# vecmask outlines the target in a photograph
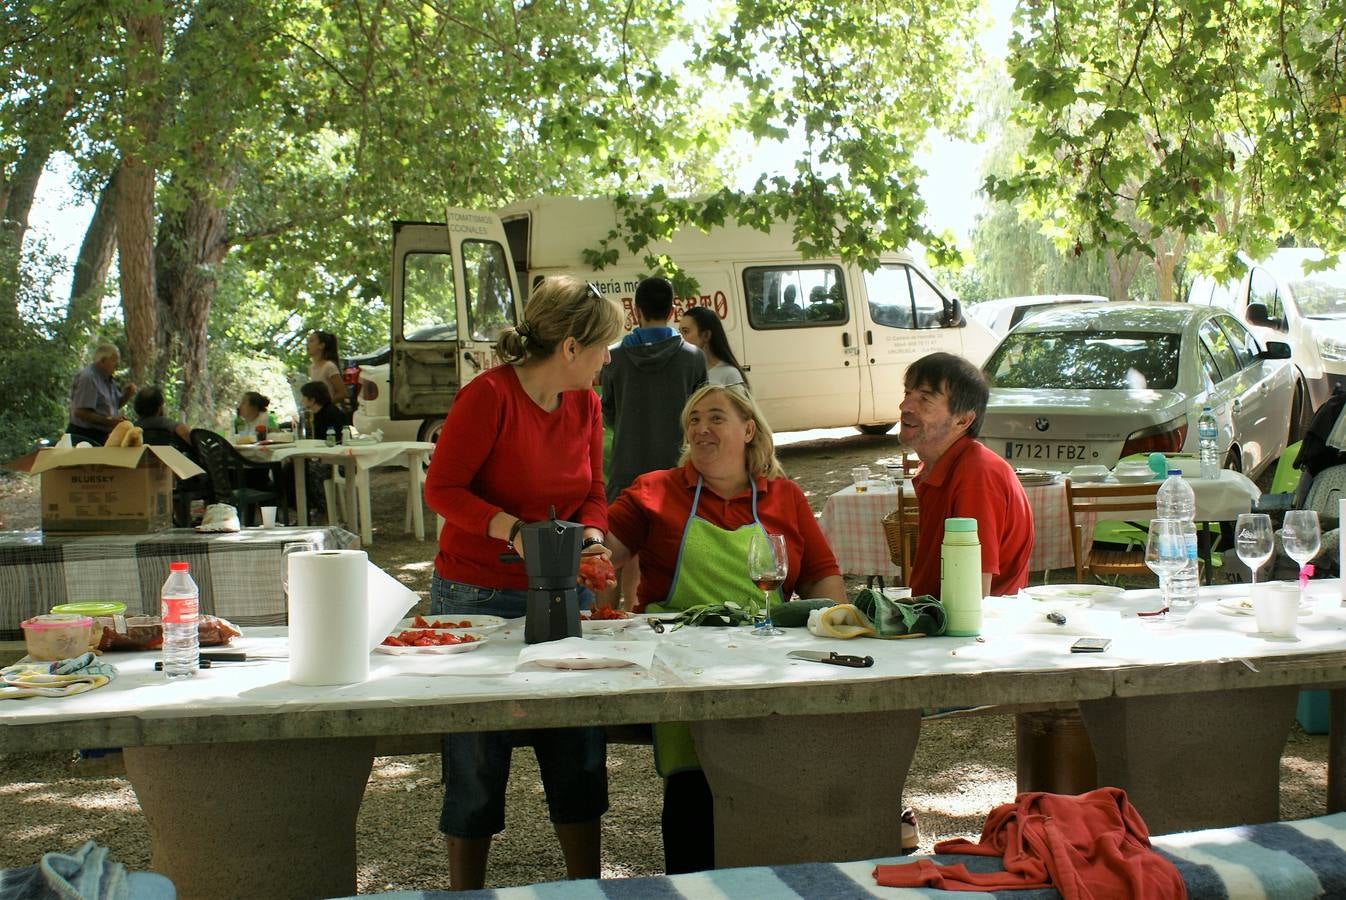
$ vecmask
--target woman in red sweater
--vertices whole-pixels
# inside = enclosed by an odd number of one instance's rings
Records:
[[[522,524],[546,519],[553,505],[558,518],[583,524],[586,551],[601,547],[607,524],[602,465],[603,433],[599,400],[591,388],[598,371],[609,359],[607,347],[621,333],[621,313],[592,286],[568,277],[552,277],[537,285],[524,310],[524,323],[502,332],[495,350],[505,363],[481,374],[460,389],[447,416],[426,479],[425,500],[444,519],[430,592],[433,615],[490,614],[512,619],[525,615],[527,579],[524,566],[498,559],[509,548],[522,555],[522,543],[514,540]],[[531,744],[535,747],[550,812],[571,879],[599,876],[600,818],[607,809],[606,750],[603,732],[597,727],[445,735],[443,757],[445,796],[439,829],[445,834],[453,890],[482,888],[492,836],[504,828],[505,791],[513,746]]]

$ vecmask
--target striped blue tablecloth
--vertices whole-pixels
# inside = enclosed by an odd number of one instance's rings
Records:
[[[127,615],[158,615],[159,592],[167,575],[169,561],[187,561],[201,592],[201,612],[224,617],[239,626],[283,625],[286,621],[286,605],[281,582],[282,547],[296,541],[313,541],[322,549],[347,549],[361,545],[357,536],[337,527],[277,527],[245,529],[234,533],[199,533],[192,529],[173,529],[151,534],[129,535],[45,535],[39,531],[0,532],[0,640],[22,640],[21,622],[60,603],[95,600],[118,600],[127,603]]]
[[[1199,831],[1153,838],[1156,849],[1175,864],[1184,878],[1191,900],[1237,900],[1243,898],[1290,900],[1325,897],[1346,897],[1346,817],[1345,813],[1313,819]],[[879,897],[889,900],[915,900],[919,898],[999,898],[1003,900],[1057,900],[1061,896],[1053,889],[983,893],[877,887],[871,875],[876,864],[910,862],[915,856],[832,864],[825,863],[729,869],[687,875],[547,883],[530,886],[451,894],[443,891],[399,892],[370,895],[388,900],[456,900],[463,898],[506,900],[675,900],[679,898],[752,898],[826,900]],[[998,859],[964,856],[934,856],[936,863],[963,862],[974,872],[998,870]]]

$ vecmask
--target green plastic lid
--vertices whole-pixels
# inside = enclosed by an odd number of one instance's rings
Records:
[[[126,604],[120,601],[85,601],[62,604],[52,607],[51,614],[72,614],[96,617],[120,615],[125,612]]]
[[[945,520],[945,532],[970,532],[975,533],[977,530],[977,522],[976,518],[952,517]]]

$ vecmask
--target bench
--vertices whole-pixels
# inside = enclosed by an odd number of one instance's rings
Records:
[[[1184,878],[1190,900],[1238,900],[1244,898],[1295,900],[1302,898],[1346,896],[1346,812],[1312,819],[1223,828],[1154,837],[1154,848],[1174,863]],[[569,900],[576,897],[602,897],[614,900],[645,900],[715,896],[839,900],[885,896],[910,900],[973,896],[967,893],[925,889],[878,888],[871,875],[876,864],[910,862],[917,856],[841,863],[823,863],[728,869],[686,875],[606,879],[589,889],[573,882],[552,882],[538,885],[451,894],[443,891],[412,891],[360,896],[402,900],[484,900]],[[1008,900],[1055,900],[1061,896],[1053,889],[987,893],[976,896]],[[999,860],[965,856],[930,856],[938,863],[963,862],[973,871],[994,871]]]

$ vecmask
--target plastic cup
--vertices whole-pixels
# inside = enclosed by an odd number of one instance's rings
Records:
[[[1297,630],[1300,597],[1298,585],[1280,582],[1270,582],[1257,585],[1251,599],[1258,631],[1264,635],[1274,637],[1295,638]]]
[[[267,528],[274,527],[276,523],[277,511],[277,506],[264,506],[260,507],[262,526]]]
[[[852,468],[852,476],[856,493],[863,493],[867,492],[870,480],[870,472],[869,468],[865,466]]]

